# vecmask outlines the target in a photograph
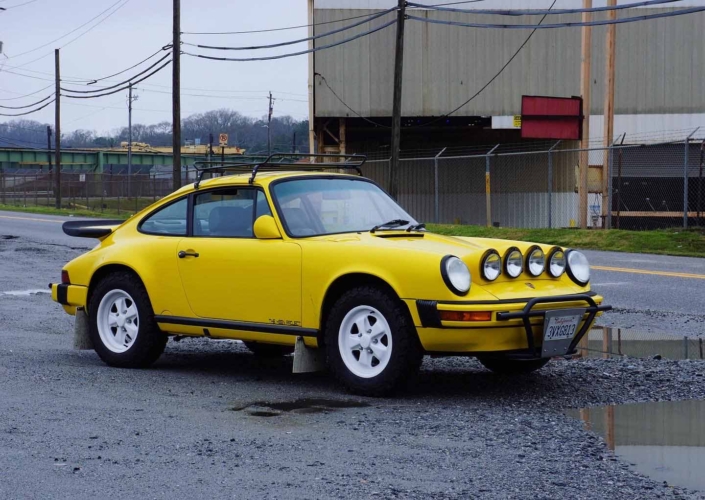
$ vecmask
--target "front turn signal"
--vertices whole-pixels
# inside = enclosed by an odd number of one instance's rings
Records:
[[[491,311],[439,311],[440,319],[444,321],[466,322],[473,321],[491,321],[492,315]]]

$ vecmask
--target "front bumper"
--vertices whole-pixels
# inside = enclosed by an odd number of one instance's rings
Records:
[[[52,299],[62,305],[67,313],[74,315],[77,307],[85,307],[86,304],[88,288],[84,286],[61,283],[51,283],[49,286],[51,290]]]
[[[587,293],[551,296],[501,301],[463,302],[407,301],[416,325],[421,344],[427,352],[452,354],[497,355],[522,359],[534,359],[540,357],[543,343],[543,326],[546,312],[574,308],[586,309],[568,352],[573,352],[579,341],[589,330],[597,316],[612,308],[607,305],[602,305],[603,298],[595,293]],[[441,321],[440,311],[491,311],[491,321]]]

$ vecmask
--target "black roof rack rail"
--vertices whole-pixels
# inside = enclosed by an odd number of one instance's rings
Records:
[[[349,170],[354,170],[362,177],[361,167],[367,159],[366,155],[352,154],[343,154],[275,153],[270,155],[252,156],[242,156],[236,161],[225,162],[221,161],[200,161],[195,163],[194,167],[197,172],[197,179],[194,186],[197,190],[204,174],[208,172],[217,172],[232,171],[242,173],[252,172],[248,183],[253,183],[258,172],[267,171],[279,171],[285,166],[287,170],[304,171],[316,171],[331,168]],[[309,158],[309,162],[301,161]]]

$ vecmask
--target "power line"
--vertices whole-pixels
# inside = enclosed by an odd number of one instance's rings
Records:
[[[49,105],[53,103],[56,99],[52,99],[52,100],[47,102],[40,107],[36,109],[22,113],[16,114],[8,114],[0,113],[0,116],[13,117],[22,116],[34,113],[39,111],[45,108]]]
[[[409,3],[409,7],[425,8],[431,10],[449,12],[472,14],[482,14],[511,16],[550,15],[600,12],[607,11],[612,11],[677,2],[682,0],[647,0],[639,2],[612,6],[589,8],[570,9],[538,10],[503,10],[469,9],[448,8],[437,5],[431,6],[426,6],[421,4]]]
[[[373,15],[367,19],[358,22],[341,28],[317,35],[311,36],[305,38],[272,44],[255,46],[241,46],[237,47],[204,45],[188,43],[184,42],[183,45],[193,46],[204,49],[217,50],[231,50],[235,51],[242,50],[256,50],[274,48],[296,44],[321,38],[330,36],[334,34],[342,32],[364,24],[393,12],[397,10],[397,8],[392,8]]]
[[[166,53],[166,54],[150,66],[136,74],[130,78],[126,80],[116,84],[108,87],[104,87],[92,90],[75,90],[62,87],[61,88],[62,91],[77,93],[88,94],[100,93],[123,85],[130,82],[136,78],[142,75],[158,65],[172,55],[170,53]]]
[[[200,54],[195,54],[187,52],[181,52],[185,55],[201,58],[220,61],[233,61],[237,62],[258,61],[281,59],[284,58],[313,53],[351,42],[358,39],[369,35],[386,28],[396,23],[396,19],[395,19],[380,26],[348,38],[316,48],[297,52],[265,57],[251,58],[231,58],[208,56]]]
[[[131,0],[119,0],[113,4],[109,7],[88,21],[74,29],[63,35],[51,41],[27,51],[8,57],[8,59],[14,59],[21,56],[28,54],[52,44],[57,41],[68,36],[89,24],[122,2],[124,2],[124,4],[120,6],[121,7]]]
[[[382,128],[390,129],[391,127],[376,122],[363,116],[356,111],[347,104],[333,89],[328,83],[325,77],[321,74],[316,72],[314,75],[319,77],[330,91],[336,98],[343,105],[354,114],[358,117],[369,123]]]
[[[163,51],[171,50],[172,46],[170,45],[166,45],[151,55],[137,63],[123,70],[105,77],[100,78],[89,81],[86,85],[91,85],[104,80],[108,80],[108,79],[126,72],[140,65],[149,60],[158,54]],[[164,59],[162,58],[160,61]]]
[[[23,6],[29,4],[36,2],[38,0],[29,0],[27,2],[11,6],[5,8],[5,10],[8,10]]]
[[[121,91],[128,89],[129,85],[98,95],[83,95],[79,96],[73,95],[63,94],[61,95],[68,98],[77,99],[89,99],[102,97],[114,94]],[[169,60],[150,73],[135,81],[130,83],[133,85],[135,85],[149,78],[163,69],[173,61]]]
[[[551,29],[573,27],[580,27],[610,25],[645,21],[662,18],[672,17],[705,11],[705,7],[697,7],[674,11],[640,16],[636,16],[618,19],[610,19],[586,22],[558,23],[542,25],[520,24],[493,24],[469,23],[431,19],[414,16],[408,16],[408,19],[427,23],[474,28],[509,29]]]
[[[444,119],[458,111],[477,97],[497,79],[519,54],[528,43],[536,32],[535,28],[527,37],[515,52],[492,78],[488,82],[466,101],[451,111],[426,123],[413,127],[414,128],[427,126]],[[554,0],[548,10],[549,12],[555,5],[557,0]],[[544,14],[539,23],[540,24],[545,20],[548,14]]]
[[[53,86],[53,84],[49,85],[32,93],[16,96],[18,97],[8,98],[4,98],[0,99],[0,101],[3,101],[16,100],[35,95]],[[21,94],[17,92],[4,89],[0,89],[0,91],[7,92],[14,94]]]
[[[24,109],[33,107],[44,102],[54,96],[54,94],[53,93],[38,101],[31,104],[20,106],[10,106],[0,105],[0,108],[7,109]]]

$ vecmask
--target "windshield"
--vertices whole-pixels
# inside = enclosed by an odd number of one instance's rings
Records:
[[[280,214],[290,235],[298,237],[365,231],[394,220],[401,219],[409,222],[401,226],[395,226],[395,230],[418,223],[376,185],[365,180],[328,178],[314,178],[312,179],[299,179],[281,182],[274,185],[272,191],[280,210]]]

